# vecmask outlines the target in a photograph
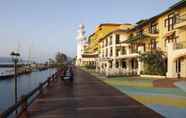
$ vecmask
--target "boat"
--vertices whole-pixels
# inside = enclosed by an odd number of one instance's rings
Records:
[[[14,71],[12,70],[3,70],[5,71],[1,71],[0,74],[0,80],[3,79],[11,78],[14,77]]]
[[[0,76],[0,80],[4,79],[8,79],[14,77],[14,69],[13,68],[7,69],[2,69],[1,67]],[[20,75],[29,74],[33,71],[31,69],[27,68],[19,68],[17,71],[17,75]]]

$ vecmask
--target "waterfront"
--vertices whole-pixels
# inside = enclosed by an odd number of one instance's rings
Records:
[[[30,74],[18,76],[17,80],[18,82],[18,96],[20,96],[29,92],[38,86],[39,84],[40,83],[46,80],[47,78],[48,77],[55,72],[55,69],[50,69],[46,70],[33,72]],[[8,79],[4,80],[0,80],[0,111],[2,111],[4,110],[13,104],[14,104],[14,79]]]
[[[6,0],[1,2],[1,6],[0,35],[1,42],[0,47],[0,118],[104,118],[186,118],[186,0],[146,0],[136,1],[132,0],[104,1],[97,1],[47,0],[17,1]]]

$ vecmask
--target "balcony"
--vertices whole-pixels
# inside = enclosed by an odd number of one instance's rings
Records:
[[[186,28],[186,14],[180,16],[179,17],[178,15],[176,23],[175,28],[180,29]]]
[[[134,44],[132,43],[138,43],[147,39],[147,38],[151,38],[151,36],[148,36],[151,34],[147,35],[148,34],[143,32],[141,33],[137,33],[134,35],[130,35],[127,40],[122,43]],[[153,35],[152,33],[151,35]]]
[[[180,42],[175,44],[174,46],[176,46],[173,48],[178,49],[182,49],[186,48],[186,41],[182,42]]]
[[[125,53],[119,52],[117,57],[115,58],[119,59],[123,58],[121,59],[126,58],[134,58],[139,56],[138,51],[133,49],[134,50],[130,50],[127,54],[127,52]]]
[[[138,50],[136,49],[131,49],[130,52],[130,53],[134,54],[132,53],[138,53]]]
[[[144,35],[154,38],[158,37],[159,31],[158,29],[154,29],[156,30],[152,30],[151,32],[144,32]]]

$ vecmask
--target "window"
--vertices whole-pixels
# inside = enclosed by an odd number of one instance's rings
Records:
[[[112,61],[109,61],[109,68],[112,68]]]
[[[110,36],[110,43],[108,44],[112,45],[112,36]]]
[[[120,35],[118,34],[116,34],[116,44],[119,44],[120,42]]]
[[[108,49],[106,47],[106,58],[108,55]]]
[[[146,50],[146,44],[142,44],[144,49],[144,53]]]
[[[150,49],[156,49],[157,47],[156,39],[152,39],[154,40],[151,40],[150,47]]]
[[[106,38],[106,44],[104,45],[108,46],[108,38]]]
[[[181,72],[181,62],[180,58],[176,60],[176,72],[179,73]]]
[[[116,50],[116,56],[119,56],[119,51],[121,50],[117,49]]]
[[[102,42],[101,46],[102,44],[102,48],[104,48],[104,42]]]
[[[131,45],[131,53],[137,53],[138,51],[138,46],[136,45]]]
[[[119,68],[119,61],[116,61],[116,68]]]
[[[132,69],[136,69],[134,67],[134,62],[135,64],[134,59],[132,59],[131,62]]]
[[[125,47],[122,47],[122,55],[125,55],[126,54],[126,50]]]
[[[113,52],[112,47],[110,49],[110,57],[111,57]]]
[[[168,18],[165,19],[164,22],[164,27],[166,27],[168,31],[170,31],[174,29],[174,25],[176,24],[176,15],[172,14],[168,15]]]
[[[159,33],[158,32],[157,24],[153,24],[151,23],[149,28],[149,32],[153,34]]]
[[[125,60],[122,60],[122,68],[127,68]]]
[[[107,64],[105,62],[105,68],[107,68]]]
[[[137,69],[138,67],[138,63],[136,59],[132,59],[131,62],[132,69]]]
[[[141,37],[143,34],[143,30],[143,29],[136,32],[136,36],[137,36]]]
[[[164,40],[164,47],[167,47],[168,41],[169,40]]]
[[[177,43],[177,39],[175,35],[175,33],[174,33],[170,36],[166,37],[166,38],[164,42],[164,46],[167,47],[167,45],[170,41],[171,42]]]

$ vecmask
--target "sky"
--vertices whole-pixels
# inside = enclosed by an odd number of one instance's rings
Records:
[[[66,53],[69,56],[74,57],[76,54],[76,47],[77,39],[76,41],[77,32],[79,24],[84,24],[87,36],[94,32],[96,25],[103,23],[134,23],[141,19],[149,18],[153,16],[158,14],[177,2],[179,0],[0,0],[0,56],[8,57],[12,50],[16,50],[20,51],[22,58],[27,59],[30,57],[33,60],[40,61],[44,61],[55,56],[55,54],[59,51]]]

